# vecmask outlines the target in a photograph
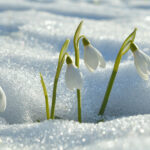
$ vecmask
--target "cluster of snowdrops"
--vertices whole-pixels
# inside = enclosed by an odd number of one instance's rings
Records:
[[[40,72],[41,82],[45,98],[46,109],[46,113],[47,119],[55,119],[55,109],[56,99],[57,89],[57,85],[62,67],[66,59],[66,61],[67,67],[65,75],[65,79],[66,85],[70,90],[72,90],[76,89],[77,90],[78,122],[82,122],[81,100],[81,91],[83,83],[82,74],[80,71],[79,64],[79,43],[82,38],[82,43],[84,47],[84,62],[88,70],[92,72],[96,70],[98,66],[105,68],[106,65],[105,60],[103,56],[90,42],[86,37],[85,35],[80,35],[80,32],[82,27],[83,21],[81,21],[76,30],[75,33],[73,41],[74,45],[75,55],[75,62],[73,62],[73,61],[67,52],[67,50],[70,40],[68,39],[65,41],[60,52],[58,62],[56,73],[54,80],[52,99],[51,110],[51,112],[49,108],[49,103],[47,91],[43,78],[42,74]],[[122,56],[124,55],[130,50],[132,51],[134,58],[134,62],[136,69],[138,73],[144,80],[148,80],[149,79],[150,69],[150,57],[140,50],[138,48],[134,42],[134,41],[136,34],[136,29],[137,31],[136,27],[133,32],[126,38],[121,47],[119,51],[115,61],[113,70],[107,87],[98,115],[103,115],[108,102],[109,97],[119,66]],[[2,88],[0,86],[0,112],[1,112],[5,111],[6,107],[6,97],[4,92]]]

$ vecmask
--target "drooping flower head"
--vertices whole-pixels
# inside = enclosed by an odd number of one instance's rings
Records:
[[[4,112],[6,108],[6,96],[2,88],[0,86],[0,112]]]
[[[136,69],[138,73],[141,77],[142,78],[145,80],[148,80],[149,79],[150,71],[150,57],[143,52],[144,51],[139,50],[139,48],[133,43],[131,43],[130,48],[134,56],[134,62]]]
[[[77,67],[73,65],[72,58],[71,60],[70,56],[67,56],[66,60],[67,66],[66,72],[65,75],[65,80],[67,88],[71,89],[69,90],[77,89],[81,89],[83,84],[82,77],[82,75],[80,71]]]
[[[85,38],[82,39],[82,40],[84,47],[84,62],[88,69],[92,72],[99,66],[103,68],[105,68],[106,64],[104,59],[101,53],[95,48],[90,44],[89,40],[88,40]]]

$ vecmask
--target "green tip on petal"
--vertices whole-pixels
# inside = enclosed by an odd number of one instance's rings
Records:
[[[66,63],[69,64],[67,65],[72,64],[72,60],[70,56],[67,56],[66,61]]]
[[[90,43],[88,39],[84,38],[82,40],[84,46],[88,46]]]
[[[130,46],[131,51],[134,52],[139,48],[133,43],[131,43]]]

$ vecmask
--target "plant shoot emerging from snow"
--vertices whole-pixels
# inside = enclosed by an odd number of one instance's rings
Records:
[[[47,119],[52,118],[50,119],[54,119],[55,117],[55,109],[56,97],[57,83],[59,78],[60,72],[64,62],[66,54],[67,55],[69,56],[66,58],[67,68],[65,75],[66,86],[70,89],[73,90],[73,89],[77,89],[77,93],[78,113],[78,121],[81,122],[82,122],[81,106],[81,93],[80,91],[83,85],[82,76],[82,75],[79,69],[79,42],[81,38],[83,38],[82,41],[84,48],[84,60],[85,64],[90,71],[94,71],[99,66],[104,68],[105,66],[105,61],[102,55],[97,49],[92,46],[87,38],[83,35],[80,36],[80,32],[82,27],[83,21],[81,21],[76,30],[75,33],[73,41],[74,45],[75,55],[75,67],[73,64],[72,60],[68,54],[66,52],[69,42],[69,40],[66,40],[60,52],[56,73],[54,81],[53,92],[52,98],[51,113],[49,113],[49,109],[48,98],[46,87],[43,79],[42,74],[40,74],[42,87],[43,87],[43,91],[45,96],[46,108]]]
[[[122,56],[128,52],[130,48],[130,44],[134,41],[136,34],[136,29],[137,31],[136,27],[133,32],[128,36],[122,45],[118,53],[114,66],[109,82],[107,88],[107,90],[106,90],[104,98],[99,112],[99,115],[103,115],[108,102],[109,96],[114,82],[119,66]]]
[[[99,65],[104,68],[105,66],[105,61],[101,53],[95,48],[91,45],[89,41],[85,36],[86,35],[80,35],[81,28],[83,23],[83,21],[81,21],[76,30],[74,37],[74,42],[75,58],[75,64],[78,69],[79,67],[79,42],[81,38],[82,40],[82,41],[84,48],[84,60],[85,64],[90,71],[95,71],[98,66]],[[81,94],[80,89],[77,89],[77,93],[78,107],[78,121],[81,122],[82,122],[81,107]]]
[[[46,86],[44,81],[43,78],[42,74],[40,72],[41,83],[42,85],[45,98],[46,112],[47,120],[50,119],[50,115],[49,106],[48,96]]]
[[[57,85],[60,73],[65,60],[65,56],[67,55],[66,62],[67,66],[65,74],[65,80],[67,88],[71,90],[76,89],[77,91],[78,121],[82,123],[81,102],[81,90],[83,85],[82,76],[82,75],[79,68],[79,42],[81,38],[84,48],[84,62],[88,70],[92,72],[96,70],[98,66],[105,68],[106,64],[104,59],[101,53],[95,48],[92,45],[89,41],[84,35],[80,35],[81,30],[83,22],[84,21],[81,21],[76,30],[73,41],[74,45],[75,55],[75,66],[70,56],[66,52],[67,49],[69,44],[69,40],[66,40],[60,52],[59,57],[56,73],[54,81],[52,98],[51,113],[50,113],[48,101],[48,97],[46,87],[42,76],[40,73],[41,81],[45,97],[47,119],[54,119],[55,117],[55,111],[56,97]],[[137,48],[137,46],[133,43],[136,35],[136,29],[137,31],[136,27],[135,29],[126,39],[122,45],[116,59],[112,73],[105,94],[99,113],[99,115],[103,115],[104,112],[107,105],[107,104],[112,87],[117,73],[122,56],[128,52],[131,47],[131,49],[132,53],[133,51],[135,65],[138,72],[141,77],[146,80],[149,78],[150,70],[150,57],[145,54]]]
[[[54,81],[53,92],[52,98],[51,113],[48,112],[50,111],[49,109],[48,96],[45,84],[41,73],[40,75],[41,79],[41,83],[42,85],[45,98],[46,108],[47,119],[54,119],[55,117],[55,109],[56,99],[57,83],[59,78],[60,72],[64,62],[66,54],[67,55],[68,55],[66,59],[67,67],[66,74],[65,72],[65,77],[66,85],[70,90],[77,89],[77,93],[78,113],[78,121],[81,122],[82,122],[81,106],[81,91],[80,91],[83,85],[82,76],[82,75],[79,69],[79,42],[81,38],[84,48],[84,60],[86,67],[87,65],[88,70],[92,71],[92,72],[97,69],[98,66],[105,68],[105,61],[102,55],[97,49],[93,47],[89,41],[84,35],[80,35],[81,30],[83,22],[82,20],[76,29],[73,41],[74,45],[75,55],[75,67],[73,64],[72,60],[68,54],[66,53],[67,47],[68,49],[69,40],[66,40],[60,52],[56,73]]]
[[[49,114],[50,110],[49,109],[48,99],[46,87],[43,79],[42,74],[40,74],[41,78],[41,81],[45,97],[46,107],[47,119],[54,119],[55,117],[55,107],[56,101],[57,85],[58,81],[61,70],[65,60],[65,56],[68,55],[67,52],[66,52],[70,41],[68,38],[64,43],[62,47],[60,52],[59,57],[57,68],[55,77],[54,81],[53,90],[52,101],[51,110],[51,114]]]

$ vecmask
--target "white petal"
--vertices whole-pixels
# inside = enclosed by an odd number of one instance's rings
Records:
[[[145,58],[145,63],[147,68],[147,72],[150,76],[150,57],[144,53],[143,54]]]
[[[135,63],[136,68],[138,73],[141,77],[142,79],[147,80],[149,79],[149,75],[143,72],[139,66]]]
[[[96,71],[97,66],[98,68],[99,61],[99,57],[96,50],[93,46],[89,45],[87,46],[85,46],[84,51],[84,60],[85,64],[89,70],[93,72],[95,69]]]
[[[149,69],[148,71],[149,68],[148,67],[149,63],[148,65],[149,62],[148,61],[149,59],[147,55],[141,51],[140,50],[136,50],[134,53],[134,62],[138,73],[144,80],[148,80],[149,78]]]
[[[69,90],[77,89],[81,89],[82,87],[82,83],[83,85],[82,80],[82,75],[79,69],[74,66],[73,64],[69,64],[68,66],[67,64],[67,69],[65,75],[65,79],[67,88],[71,89]]]
[[[4,112],[6,108],[6,96],[2,88],[0,86],[0,112]]]
[[[99,59],[99,63],[100,67],[105,68],[106,64],[104,59],[101,53],[96,49]]]

